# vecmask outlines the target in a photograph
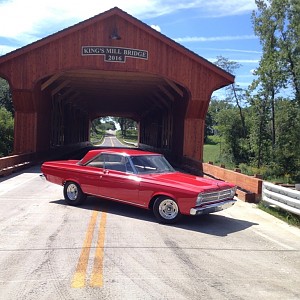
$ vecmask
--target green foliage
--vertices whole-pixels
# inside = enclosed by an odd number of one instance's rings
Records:
[[[221,155],[224,159],[226,161],[235,165],[242,163],[248,162],[248,145],[247,140],[244,136],[244,126],[239,116],[238,107],[232,107],[226,110],[222,110],[218,113],[217,120],[218,125],[217,127],[218,133],[222,139]]]
[[[8,82],[2,78],[0,78],[0,107],[3,107],[8,111],[12,113],[12,115],[14,114],[14,110],[13,105],[12,98]]]
[[[120,125],[121,131],[121,135],[124,137],[126,137],[128,133],[126,132],[129,130],[136,129],[136,125],[137,126],[135,121],[131,119],[120,117],[119,118],[115,118],[115,121]]]
[[[138,142],[138,131],[136,129],[126,130],[126,136],[122,135],[122,131],[120,130],[119,129],[116,133],[117,138],[120,140],[125,142],[136,143]]]
[[[263,55],[257,73],[259,77],[255,85],[262,85],[266,92],[275,94],[286,88],[291,88],[294,93],[294,100],[300,104],[300,14],[300,5],[298,0],[256,0],[257,9],[252,16],[255,33],[260,39],[263,49]]]
[[[12,152],[13,148],[14,128],[14,121],[11,112],[7,111],[4,107],[0,107],[0,157],[9,155]]]
[[[2,78],[0,78],[0,157],[5,156],[11,154],[13,150],[14,130],[14,122],[13,115],[14,111],[13,106],[11,94],[8,82]]]
[[[278,113],[276,135],[277,133],[276,142],[274,149],[274,162],[277,166],[276,171],[276,175],[283,176],[281,175],[289,174],[292,180],[300,181],[300,151],[299,147],[300,135],[300,109],[298,105],[293,102],[285,100],[281,100],[276,102],[276,108],[280,113]]]

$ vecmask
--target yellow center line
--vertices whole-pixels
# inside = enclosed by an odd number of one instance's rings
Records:
[[[112,147],[114,147],[113,139],[110,137],[110,142],[111,140]]]
[[[80,288],[85,286],[86,271],[87,269],[88,262],[94,230],[98,214],[98,211],[94,211],[91,217],[91,218],[86,235],[86,237],[83,245],[82,250],[77,266],[72,282],[71,286],[74,288]]]
[[[91,277],[90,284],[91,287],[102,287],[103,283],[103,265],[104,249],[105,233],[106,219],[107,215],[106,212],[102,212],[99,230],[98,237],[96,252],[95,251],[94,265]]]

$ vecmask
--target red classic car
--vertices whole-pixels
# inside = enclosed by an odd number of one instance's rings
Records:
[[[231,206],[235,203],[236,187],[229,183],[200,177],[175,171],[162,154],[130,149],[100,149],[98,150],[91,150],[80,160],[51,161],[43,163],[41,169],[44,176],[50,182],[64,186],[64,198],[69,205],[79,205],[84,201],[87,195],[91,195],[108,199],[114,200],[152,210],[159,222],[166,223],[175,223],[182,215],[197,215],[210,213],[222,210]]]

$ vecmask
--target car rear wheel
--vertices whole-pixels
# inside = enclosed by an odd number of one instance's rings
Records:
[[[64,197],[66,202],[70,205],[76,206],[79,205],[85,200],[86,196],[82,191],[80,187],[77,183],[73,182],[69,181],[71,182],[66,182],[64,186]]]
[[[153,206],[153,212],[155,216],[159,221],[160,223],[171,224],[176,222],[181,216],[181,214],[178,206],[176,202],[176,201],[170,198],[161,196],[156,199]]]

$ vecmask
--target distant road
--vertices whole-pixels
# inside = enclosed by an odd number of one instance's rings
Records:
[[[102,143],[98,146],[109,147],[131,147],[127,145],[122,143],[117,139],[115,135],[109,134],[104,138],[104,139]]]

